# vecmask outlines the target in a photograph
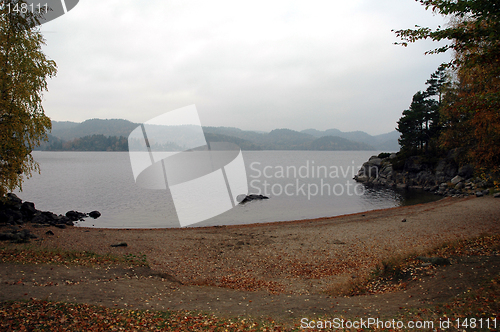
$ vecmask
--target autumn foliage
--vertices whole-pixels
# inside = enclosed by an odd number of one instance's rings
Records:
[[[494,173],[500,172],[500,7],[497,1],[483,0],[418,0],[421,4],[437,13],[447,17],[451,23],[445,28],[432,29],[419,27],[415,29],[399,30],[394,33],[403,40],[399,44],[405,46],[418,40],[429,39],[436,41],[448,40],[451,44],[426,52],[430,54],[453,50],[454,58],[447,66],[452,74],[452,83],[444,93],[440,109],[442,129],[440,135],[440,142],[443,149],[462,148],[467,162],[474,164],[477,170],[484,170]]]
[[[0,169],[0,198],[7,192],[21,187],[23,176],[30,176],[32,171],[37,170],[38,166],[31,154],[32,150],[43,140],[47,138],[46,133],[51,127],[50,119],[45,115],[42,105],[43,93],[47,88],[47,79],[56,74],[56,65],[54,61],[48,59],[43,52],[44,38],[36,27],[38,17],[28,14],[22,15],[10,12],[2,1],[0,7]]]
[[[441,110],[445,127],[441,137],[443,146],[447,148],[465,147],[470,162],[474,163],[477,167],[498,172],[500,163],[500,78],[497,74],[499,62],[495,63],[469,66],[462,65],[457,70],[457,81],[452,89],[448,93],[444,104]]]

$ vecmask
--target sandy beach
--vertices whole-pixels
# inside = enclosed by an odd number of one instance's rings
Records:
[[[165,274],[184,285],[206,285],[250,291],[266,291],[272,294],[317,294],[326,292],[353,279],[365,276],[385,258],[425,251],[445,242],[488,234],[497,234],[500,230],[500,200],[490,197],[474,198],[448,198],[426,204],[373,211],[331,218],[259,224],[202,228],[164,229],[95,229],[71,227],[64,229],[52,229],[55,235],[45,235],[46,229],[33,228],[32,232],[39,236],[39,240],[33,242],[36,247],[55,248],[121,255],[133,255],[146,259],[151,269]],[[128,243],[126,247],[111,247],[122,242]]]
[[[421,254],[446,242],[500,233],[500,200],[492,197],[472,198],[447,198],[432,203],[367,212],[331,218],[239,226],[173,229],[92,229],[69,227],[64,229],[26,226],[39,238],[27,244],[3,243],[5,253],[12,249],[17,258],[4,260],[0,265],[0,301],[59,301],[133,310],[174,311],[181,316],[185,309],[223,317],[244,317],[276,320],[289,327],[298,325],[303,317],[392,317],[412,308],[442,303],[482,287],[483,283],[492,281],[500,272],[498,245],[490,241],[488,253],[479,247],[451,259],[451,265],[431,269],[403,288],[352,297],[336,296],[335,291],[368,275],[385,259],[417,253]],[[22,248],[27,248],[27,255],[41,249],[85,251],[146,260],[149,266],[56,264],[23,263]],[[127,246],[111,246],[127,242]]]

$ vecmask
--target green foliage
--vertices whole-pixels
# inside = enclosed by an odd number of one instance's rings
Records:
[[[70,151],[128,151],[128,142],[127,138],[123,137],[119,137],[113,136],[107,137],[103,135],[94,135],[90,136],[86,136],[81,138],[77,138],[71,141],[62,143],[61,150]]]
[[[417,26],[416,29],[399,30],[394,33],[403,40],[399,44],[405,46],[419,40],[429,39],[436,41],[448,40],[452,43],[427,52],[429,54],[445,52],[450,49],[459,54],[467,53],[465,57],[461,58],[455,58],[452,64],[459,65],[471,66],[498,62],[500,55],[500,44],[498,43],[500,35],[500,8],[497,1],[485,0],[418,0],[427,9],[432,8],[433,12],[450,17],[458,24],[453,24],[446,28],[439,27],[434,30]],[[471,49],[475,49],[475,52],[466,52]]]
[[[140,254],[140,253],[136,255],[134,254],[125,254],[124,256],[124,260],[135,265],[146,266],[148,266],[146,254]]]
[[[398,127],[396,128],[401,134],[399,141],[402,151],[409,152],[413,154],[429,153],[431,149],[436,149],[438,137],[441,129],[439,109],[441,104],[441,96],[445,87],[449,84],[444,65],[441,65],[426,83],[428,86],[427,90],[423,92],[419,91],[413,97],[412,102],[408,110],[403,111],[403,115],[398,122]],[[433,99],[438,95],[438,100]]]
[[[391,153],[380,153],[378,156],[378,158],[384,159],[390,157]]]
[[[9,13],[3,3],[0,7],[0,146],[0,196],[16,188],[22,189],[23,174],[29,177],[34,170],[38,170],[38,166],[31,155],[32,151],[42,140],[46,139],[46,133],[51,127],[50,119],[45,115],[42,105],[42,93],[47,90],[47,78],[53,77],[56,73],[56,65],[54,61],[48,59],[42,51],[43,37],[36,27],[37,18],[28,13],[23,15]],[[21,2],[14,0],[10,3],[16,3]]]

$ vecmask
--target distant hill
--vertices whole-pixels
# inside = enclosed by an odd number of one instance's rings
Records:
[[[374,136],[370,135],[365,132],[361,131],[343,132],[337,129],[329,129],[324,131],[320,131],[315,129],[307,129],[300,132],[312,135],[318,138],[328,136],[335,136],[343,138],[352,141],[362,143],[369,145],[373,147],[377,150],[390,151],[399,151],[399,145],[398,140],[400,133],[396,131],[393,131],[389,133]]]
[[[374,148],[368,144],[357,142],[352,141],[336,136],[323,136],[311,142],[310,146],[310,150],[323,151],[343,151],[366,150],[374,150]]]
[[[263,150],[260,146],[253,143],[247,140],[236,137],[223,135],[222,134],[206,133],[205,131],[205,137],[207,142],[226,142],[233,143],[240,147],[243,150]]]
[[[251,131],[244,131],[236,128],[220,127],[203,127],[205,133],[224,135],[241,138],[247,142],[251,142],[262,150],[349,150],[376,150],[372,145],[363,143],[349,141],[340,137],[330,136],[336,138],[330,138],[330,143],[327,143],[327,140],[320,140],[315,136],[304,132],[300,132],[288,129],[276,129],[268,133],[259,133]],[[251,148],[248,150],[255,150],[255,148]]]
[[[284,128],[272,130],[270,133],[253,131],[247,131],[231,127],[202,127],[206,140],[210,142],[222,141],[235,143],[243,150],[372,150],[399,151],[398,139],[399,133],[395,131],[385,134],[373,136],[361,131],[343,132],[337,129],[331,129],[323,131],[312,129],[304,130],[300,132]],[[49,142],[45,142],[37,149],[46,150],[74,150],[97,151],[124,151],[128,149],[125,143],[130,133],[140,124],[121,119],[91,119],[80,123],[67,121],[63,122],[52,121],[52,130],[49,136]],[[171,129],[167,134],[174,138],[185,129],[177,127],[171,127]]]
[[[99,119],[90,119],[81,123],[69,122],[61,122],[53,121],[51,135],[52,135],[66,141],[87,136],[97,135],[112,136],[122,136],[127,137],[138,125],[127,120],[119,119],[111,119],[107,120]]]

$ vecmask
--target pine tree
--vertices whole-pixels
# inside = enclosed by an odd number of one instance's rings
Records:
[[[398,127],[396,128],[401,134],[399,141],[402,151],[418,154],[424,152],[428,153],[431,150],[437,148],[437,139],[441,131],[440,116],[441,95],[448,82],[445,66],[441,65],[426,83],[428,86],[425,92],[419,91],[414,95],[409,109],[404,111],[402,117],[398,122]],[[433,99],[438,95],[438,100]]]

